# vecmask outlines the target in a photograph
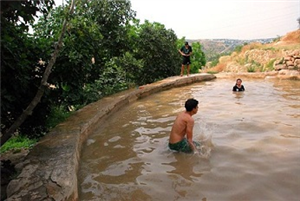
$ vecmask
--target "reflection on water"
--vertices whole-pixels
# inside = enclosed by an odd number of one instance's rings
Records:
[[[241,93],[233,93],[231,90],[235,80],[221,80],[199,83],[158,93],[133,103],[112,116],[104,125],[100,125],[88,139],[83,149],[79,173],[79,200],[170,200],[243,201],[248,200],[299,201],[300,193],[300,82],[273,80],[268,81],[260,80],[244,80],[246,91]],[[178,112],[182,111],[185,100],[192,97],[198,99],[200,104],[198,113],[193,116],[195,120],[195,139],[202,142],[201,155],[196,155],[171,152],[167,147],[169,132]]]

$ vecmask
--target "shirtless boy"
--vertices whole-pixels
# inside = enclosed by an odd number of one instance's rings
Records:
[[[185,105],[186,111],[182,112],[183,113],[178,114],[174,123],[170,134],[169,143],[169,148],[176,151],[180,152],[191,153],[198,153],[196,146],[197,143],[192,140],[193,138],[193,134],[194,120],[192,117],[192,115],[196,114],[198,110],[198,101],[194,99],[188,99],[185,103]]]

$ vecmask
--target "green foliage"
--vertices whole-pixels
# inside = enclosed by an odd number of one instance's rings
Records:
[[[186,41],[185,37],[180,38],[182,39],[177,39],[176,44],[178,50],[180,50],[183,45],[184,45]]]
[[[279,60],[278,64],[283,64],[284,62],[284,57],[283,57]]]
[[[262,70],[261,66],[262,67],[258,62],[257,62],[253,60],[252,59],[251,64],[248,68],[247,66],[247,72],[256,72],[257,69],[260,69],[261,72]]]
[[[32,139],[39,138],[59,123],[65,120],[73,111],[101,98],[136,85],[141,85],[153,82],[171,76],[180,74],[181,56],[177,50],[184,44],[185,38],[178,40],[173,30],[167,30],[163,24],[146,22],[142,25],[135,17],[135,12],[131,9],[129,0],[120,1],[100,0],[82,0],[76,2],[76,8],[74,14],[70,18],[70,23],[67,27],[66,34],[63,40],[63,46],[47,82],[53,87],[47,89],[41,101],[34,110],[32,115],[23,123],[18,132]],[[46,66],[50,60],[61,30],[62,23],[67,15],[68,7],[61,6],[51,9],[54,0],[36,1],[17,1],[11,4],[2,2],[1,19],[1,102],[1,129],[5,130],[9,127],[28,105],[35,95],[39,86]],[[200,44],[196,43],[192,45],[194,50],[192,72],[196,71],[205,64],[205,57]],[[31,35],[27,33],[28,25],[33,23],[37,10],[45,13],[40,17],[38,23],[32,26],[35,32]]]
[[[246,58],[238,57],[236,60],[237,63],[241,65],[245,65],[247,62],[247,56]]]
[[[243,45],[239,45],[235,47],[234,51],[238,53],[240,53],[243,47]]]
[[[272,42],[279,42],[281,37],[279,36],[278,36],[272,40],[274,41]]]
[[[211,64],[211,68],[212,67],[216,66],[219,62],[219,58],[223,56],[230,55],[230,52],[225,52],[227,53],[215,54],[214,55],[210,57]]]
[[[14,150],[14,152],[18,152],[21,149],[25,148],[27,149],[33,147],[37,141],[37,139],[30,139],[26,137],[22,136],[17,136],[10,138],[2,147],[1,145],[0,153],[2,153],[6,152],[10,150]]]
[[[45,0],[41,1],[29,0],[27,1],[1,1],[1,30],[3,29],[2,25],[3,21],[14,25],[21,29],[23,31],[28,31],[29,25],[32,25],[35,19],[33,18],[37,17],[37,13],[47,14],[54,4],[54,0]]]
[[[219,72],[215,71],[209,71],[206,73],[211,74],[217,74]]]
[[[250,66],[247,68],[247,72],[255,72],[255,66]]]
[[[217,60],[213,60],[211,63],[211,67],[215,67],[219,62],[218,58]]]
[[[192,61],[191,68],[191,73],[199,73],[199,69],[206,65],[206,60],[204,52],[202,51],[201,44],[198,42],[194,42],[196,43],[192,43],[193,53],[191,56],[191,63]]]
[[[73,112],[69,110],[73,108],[71,108],[67,109],[66,107],[62,106],[52,106],[51,110],[46,121],[46,127],[50,129],[54,127],[58,124],[62,122],[68,118],[72,113]]]
[[[36,42],[28,33],[28,26],[33,23],[34,19],[38,12],[46,13],[53,5],[54,1],[47,0],[43,1],[7,1],[1,2],[1,84],[1,130],[4,131],[9,128],[18,116],[22,113],[34,96],[40,83],[41,74],[43,73],[44,66],[38,63],[40,59],[39,54],[42,50],[40,46]],[[24,122],[22,126],[19,130],[21,133],[26,132],[33,134],[36,132],[41,132],[44,130],[41,124],[45,119],[48,110],[45,98],[41,102],[39,107],[35,108],[35,112],[38,116],[32,116]]]
[[[134,58],[131,53],[127,52],[121,57],[114,57],[104,65],[106,66],[105,70],[100,78],[93,83],[84,85],[84,92],[86,101],[85,102],[86,104],[97,100],[105,96],[127,89],[131,83],[133,83],[139,78],[134,76],[139,73],[143,65],[141,61]]]
[[[125,73],[125,79],[127,83],[131,83],[136,82],[140,79],[139,76],[135,76],[142,73],[142,71],[144,64],[142,59],[138,60],[133,56],[133,53],[127,52],[125,52],[122,56],[118,57],[114,57],[114,61],[118,67],[123,69]]]
[[[144,65],[141,71],[137,76],[138,77],[137,84],[141,85],[153,82],[157,80],[178,74],[179,70],[180,58],[177,48],[177,38],[172,29],[167,31],[163,24],[155,23],[152,24],[147,21],[139,27],[141,27],[138,33],[138,38],[135,45],[137,47],[137,51],[135,55],[136,59],[142,60]]]
[[[269,70],[273,70],[274,68],[274,62],[277,60],[275,59],[271,59],[266,65],[266,69]]]
[[[104,95],[109,95],[114,93],[120,91],[127,89],[126,78],[126,74],[123,68],[117,65],[117,60],[115,57],[111,59],[111,60],[107,62],[105,66],[106,66],[105,70],[102,72],[102,76],[97,80],[96,81],[98,86],[101,86],[100,90],[101,90]]]
[[[114,57],[119,57],[130,49],[129,38],[129,32],[130,30],[129,21],[133,19],[134,13],[130,8],[130,1],[119,1],[97,0],[93,1],[83,0],[77,2],[75,12],[71,17],[69,26],[67,28],[67,33],[64,39],[64,45],[51,74],[48,81],[56,87],[49,93],[51,104],[68,107],[87,104],[106,94],[112,93],[111,91],[115,89],[120,90],[118,82],[109,82],[110,86],[104,86],[91,89],[91,87],[96,87],[106,78],[102,76],[113,70],[109,62]],[[41,52],[43,58],[50,59],[51,53],[58,36],[63,19],[65,18],[67,9],[60,6],[54,10],[46,17],[41,18],[35,27],[35,38],[39,45],[45,47],[45,51]],[[95,63],[90,62],[94,57]],[[99,90],[101,95],[97,95]]]

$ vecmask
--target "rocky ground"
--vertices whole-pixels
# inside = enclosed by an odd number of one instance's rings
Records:
[[[6,188],[11,179],[15,177],[17,174],[17,173],[21,171],[22,167],[22,163],[29,152],[29,149],[23,149],[19,150],[14,150],[8,151],[0,155],[1,163],[1,201],[5,200],[6,196]]]

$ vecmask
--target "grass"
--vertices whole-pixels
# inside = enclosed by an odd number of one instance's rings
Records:
[[[215,71],[209,71],[206,73],[211,74],[217,74],[219,72]]]
[[[6,152],[10,150],[15,150],[13,151],[17,152],[24,148],[26,149],[30,148],[35,145],[38,140],[34,139],[30,139],[26,137],[22,136],[17,136],[10,138],[5,144],[1,146],[0,153],[2,153]]]

